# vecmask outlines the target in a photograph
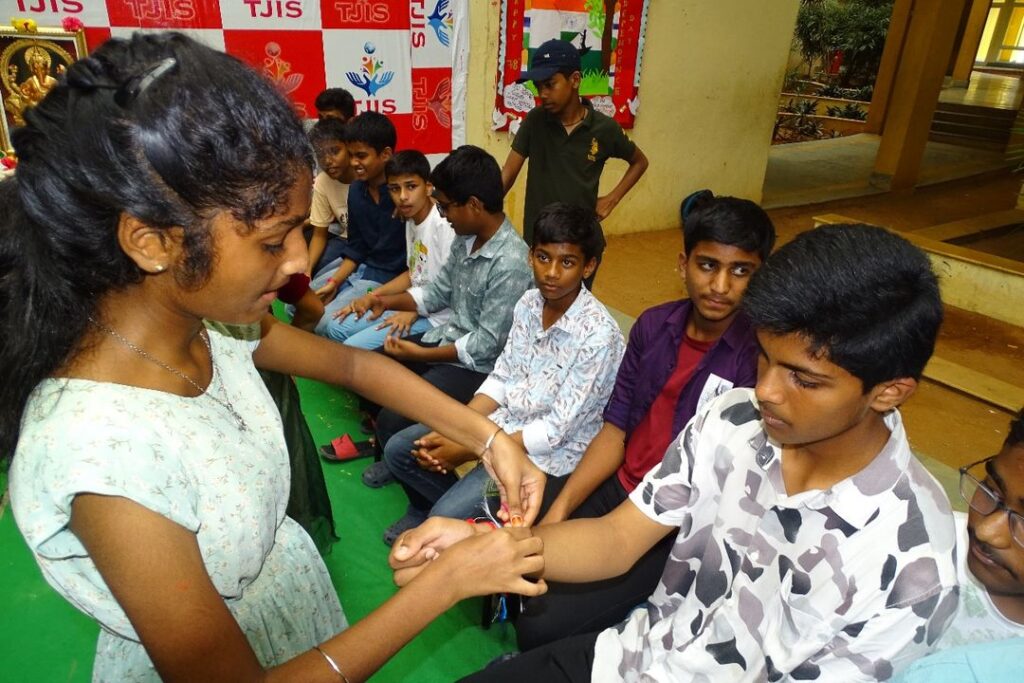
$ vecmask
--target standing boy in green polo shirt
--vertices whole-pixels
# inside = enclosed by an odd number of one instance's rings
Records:
[[[548,40],[534,53],[530,69],[522,75],[521,81],[533,81],[542,103],[528,113],[516,135],[502,171],[504,189],[506,194],[514,183],[526,159],[531,159],[527,180],[524,222],[524,239],[532,246],[533,225],[541,209],[552,202],[559,201],[594,209],[599,220],[603,220],[641,177],[648,165],[647,157],[627,136],[615,120],[595,110],[589,102],[581,99],[579,92],[582,77],[579,54],[572,44],[559,40]],[[629,167],[615,188],[605,196],[598,197],[599,180],[606,160],[612,157],[628,161]]]

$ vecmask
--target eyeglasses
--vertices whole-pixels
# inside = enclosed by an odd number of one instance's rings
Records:
[[[441,217],[447,217],[449,212],[450,208],[456,206],[461,206],[465,204],[465,202],[456,202],[452,201],[446,202],[441,202],[435,198],[434,200],[437,207],[439,213]]]
[[[1001,510],[1006,512],[1012,539],[1024,549],[1024,516],[1009,509],[998,494],[973,475],[969,471],[980,465],[985,465],[986,472],[991,473],[989,463],[997,456],[993,455],[959,469],[960,476],[959,487],[961,496],[971,509],[983,516],[989,516]]]

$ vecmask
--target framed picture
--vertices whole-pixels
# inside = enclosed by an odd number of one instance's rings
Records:
[[[39,28],[35,33],[18,32],[12,27],[0,27],[0,108],[2,115],[0,122],[0,145],[4,151],[12,151],[10,131],[24,124],[24,112],[39,102],[57,82],[71,64],[88,54],[83,31],[70,32],[60,29]]]

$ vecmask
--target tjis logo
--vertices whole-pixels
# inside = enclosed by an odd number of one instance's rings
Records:
[[[351,84],[363,90],[367,95],[367,99],[357,102],[361,111],[373,110],[385,114],[395,113],[398,105],[394,99],[376,99],[377,92],[393,81],[395,71],[385,70],[383,60],[373,57],[377,47],[371,42],[366,42],[363,49],[365,53],[362,59],[362,69],[358,72],[347,72],[346,76]]]

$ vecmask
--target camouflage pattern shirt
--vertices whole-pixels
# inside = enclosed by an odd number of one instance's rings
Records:
[[[891,437],[869,466],[826,490],[810,490],[789,497],[783,483],[780,448],[767,439],[752,389],[736,389],[723,394],[689,422],[658,467],[651,470],[629,499],[656,522],[681,528],[656,592],[621,624],[600,634],[596,645],[592,681],[866,681],[883,680],[931,649],[956,611],[958,597],[953,516],[943,490],[912,455],[897,411],[884,417]]]

